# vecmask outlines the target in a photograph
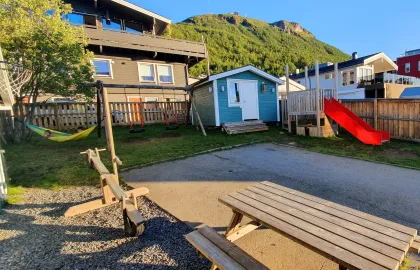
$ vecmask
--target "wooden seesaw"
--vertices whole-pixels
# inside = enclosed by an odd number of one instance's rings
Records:
[[[97,170],[100,175],[101,190],[103,194],[103,198],[71,207],[65,212],[64,216],[69,217],[73,216],[121,202],[121,207],[124,224],[124,229],[127,234],[131,236],[140,236],[145,230],[145,220],[138,210],[136,197],[144,195],[150,191],[144,187],[139,188],[128,191],[124,191],[119,185],[118,170],[118,165],[122,165],[122,163],[115,153],[112,129],[108,99],[106,88],[102,88],[102,83],[98,82],[97,86],[100,93],[102,93],[105,114],[104,116],[108,147],[111,153],[113,172],[111,174],[102,162],[100,158],[99,152],[107,150],[94,148],[95,150],[89,149],[79,154],[87,154],[89,167]]]

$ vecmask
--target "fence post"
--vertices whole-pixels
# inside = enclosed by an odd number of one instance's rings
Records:
[[[58,105],[56,102],[54,105],[54,115],[56,122],[56,126],[57,130],[61,130],[60,122],[59,117],[58,109]]]
[[[289,65],[287,64],[285,68],[286,70],[286,90],[287,98],[289,98],[289,86],[290,88],[289,83]],[[292,132],[291,127],[291,118],[289,112],[290,111],[288,107],[287,119],[288,121],[288,132],[290,133]],[[288,105],[289,107],[289,103],[288,101]]]
[[[319,93],[320,87],[319,89],[320,84],[319,75],[319,62],[317,59],[315,63],[316,82],[316,107],[317,133],[320,138],[321,136],[321,131],[320,114],[320,97]]]
[[[378,129],[378,109],[377,98],[375,98],[374,101],[374,106],[373,104],[374,108],[373,107],[374,111],[373,109],[374,116],[373,116],[374,118],[374,129]]]

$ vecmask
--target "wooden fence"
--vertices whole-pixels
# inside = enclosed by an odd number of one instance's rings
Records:
[[[370,125],[376,129],[390,132],[392,138],[420,141],[420,99],[365,99],[361,100],[341,100],[342,104],[344,105]]]
[[[112,117],[112,123],[114,126],[123,125],[129,125],[130,120],[136,125],[140,124],[140,120],[142,116],[145,124],[160,123],[165,123],[168,116],[170,124],[175,122],[175,118],[178,118],[178,123],[185,123],[187,114],[187,102],[145,102],[141,103],[137,102],[110,102],[110,109]],[[81,126],[86,128],[97,124],[97,108],[96,103],[80,102],[78,103],[36,103],[34,111],[34,116],[31,124],[56,130],[63,130],[74,129]],[[31,105],[28,103],[27,109],[28,111]]]

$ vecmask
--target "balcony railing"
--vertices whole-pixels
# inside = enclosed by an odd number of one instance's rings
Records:
[[[86,34],[89,40],[89,44],[122,48],[155,52],[191,56],[202,58],[207,58],[207,54],[206,47],[204,43],[171,38],[153,35],[137,32],[134,33],[116,29],[107,29],[97,28],[93,26],[81,25],[77,25],[84,28]]]
[[[357,81],[359,86],[372,85],[372,84],[381,83],[400,84],[405,85],[420,86],[420,79],[413,77],[387,73],[380,73],[378,74],[373,75],[369,75],[358,77]]]

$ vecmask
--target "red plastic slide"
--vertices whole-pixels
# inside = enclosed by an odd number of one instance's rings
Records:
[[[383,131],[378,131],[374,129],[352,112],[335,99],[331,97],[331,101],[324,97],[324,112],[335,121],[345,129],[365,144],[374,145],[381,145],[385,142],[390,142],[390,133]]]

